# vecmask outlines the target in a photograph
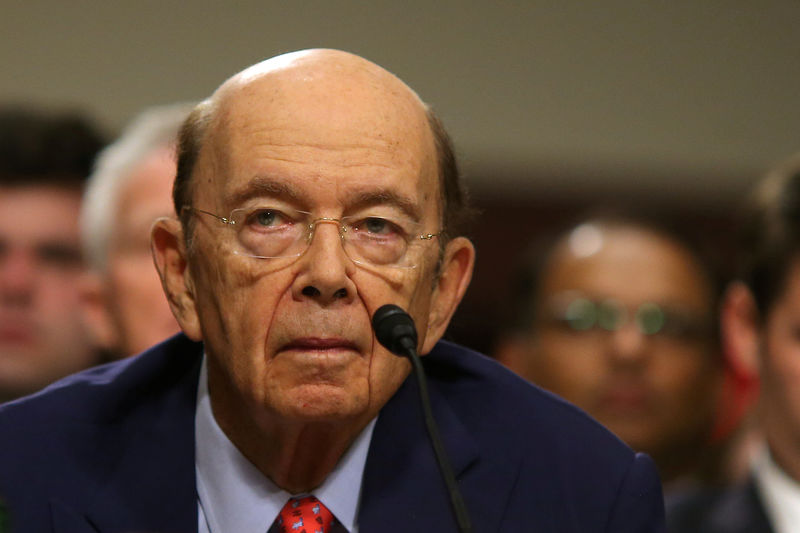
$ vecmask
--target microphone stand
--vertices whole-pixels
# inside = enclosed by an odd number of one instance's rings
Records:
[[[460,533],[471,533],[472,529],[466,506],[457,485],[457,482],[440,436],[431,408],[425,373],[422,363],[412,339],[405,337],[398,342],[403,348],[403,354],[411,360],[418,385],[425,423],[442,475],[447,486],[451,501]]]

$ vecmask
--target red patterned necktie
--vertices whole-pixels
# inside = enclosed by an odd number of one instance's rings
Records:
[[[331,512],[314,496],[309,496],[300,498],[291,498],[281,510],[277,519],[278,531],[282,533],[329,533],[335,520]]]

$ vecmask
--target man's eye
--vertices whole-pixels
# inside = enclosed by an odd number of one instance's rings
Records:
[[[263,227],[273,227],[284,223],[289,219],[279,211],[272,209],[258,209],[249,214],[246,221],[248,225],[253,225]]]
[[[354,230],[363,234],[375,237],[381,237],[404,238],[406,233],[401,225],[387,219],[379,217],[367,217],[353,225]]]
[[[364,220],[363,225],[363,229],[371,233],[378,234],[384,234],[392,232],[391,223],[384,219],[375,217],[371,217]]]
[[[66,268],[76,267],[80,266],[82,261],[80,251],[78,247],[68,245],[52,244],[40,246],[37,250],[37,255],[44,264]]]

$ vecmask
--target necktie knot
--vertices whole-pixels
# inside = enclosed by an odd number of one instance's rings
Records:
[[[278,531],[282,533],[330,533],[332,525],[335,519],[330,511],[313,495],[300,498],[291,498],[281,510],[277,519]]]

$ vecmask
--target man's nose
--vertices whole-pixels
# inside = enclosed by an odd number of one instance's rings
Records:
[[[638,364],[644,361],[647,356],[647,338],[632,320],[623,324],[616,331],[609,332],[608,347],[609,356],[617,362],[625,364]]]
[[[30,300],[34,291],[37,274],[35,262],[31,255],[24,251],[16,250],[11,250],[0,255],[0,297],[6,302],[25,302]]]
[[[296,278],[293,292],[295,299],[311,298],[325,304],[340,300],[351,301],[356,293],[355,286],[351,277],[355,269],[355,265],[345,252],[341,235],[340,224],[338,220],[325,218],[316,221],[311,231],[308,248],[301,258],[301,270]]]

